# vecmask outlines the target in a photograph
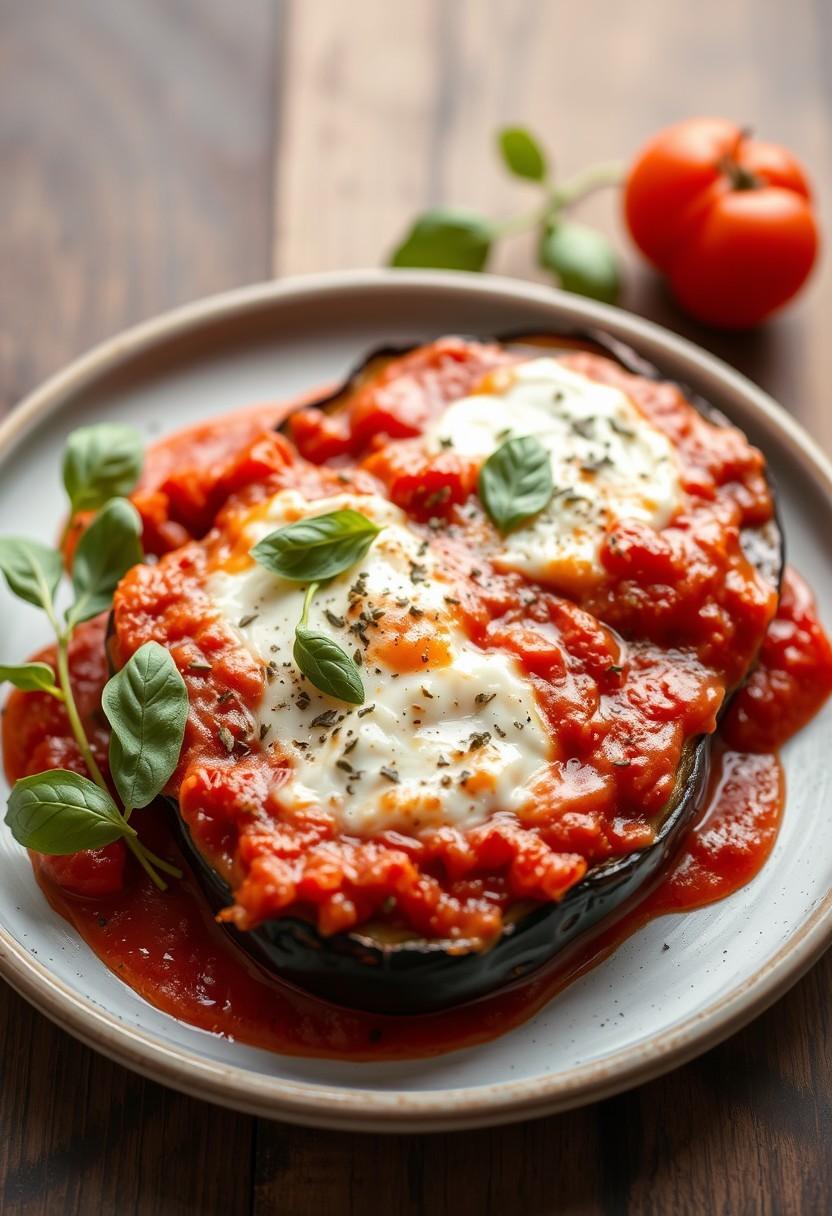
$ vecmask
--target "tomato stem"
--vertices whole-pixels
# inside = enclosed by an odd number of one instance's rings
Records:
[[[732,148],[721,157],[717,166],[718,170],[728,179],[732,189],[739,191],[757,189],[764,184],[761,178],[739,162],[743,144],[752,136],[752,129],[748,127],[743,127],[739,131]]]

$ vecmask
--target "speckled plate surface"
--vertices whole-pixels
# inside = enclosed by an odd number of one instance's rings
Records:
[[[108,972],[41,896],[24,853],[4,828],[0,834],[0,973],[38,1008],[80,1039],[128,1066],[195,1095],[260,1114],[306,1124],[385,1131],[459,1128],[513,1121],[588,1102],[648,1079],[694,1056],[744,1024],[793,984],[832,940],[831,705],[783,752],[789,793],[784,823],[772,859],[751,885],[714,907],[653,922],[521,1027],[490,1043],[429,1060],[375,1064],[296,1059],[275,1055],[198,1031],[155,1010]],[[490,333],[564,325],[599,327],[625,340],[669,374],[692,385],[719,406],[767,452],[777,482],[790,561],[809,577],[828,627],[832,623],[832,467],[806,434],[763,392],[703,351],[638,318],[541,287],[485,276],[380,271],[318,276],[255,287],[204,301],[138,327],[98,348],[37,391],[0,427],[0,533],[21,532],[51,541],[62,508],[58,463],[66,434],[80,424],[111,418],[133,422],[151,439],[191,422],[258,401],[284,398],[342,375],[366,349],[384,342],[434,336],[446,332]],[[46,639],[37,615],[1,591],[2,661],[17,661]]]

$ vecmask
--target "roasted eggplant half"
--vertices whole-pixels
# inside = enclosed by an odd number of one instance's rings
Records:
[[[711,737],[701,737],[688,743],[672,795],[655,825],[655,842],[647,848],[596,866],[556,904],[517,904],[509,911],[502,936],[487,949],[476,949],[464,942],[421,939],[383,925],[364,925],[360,930],[323,937],[309,921],[291,915],[268,921],[247,933],[225,926],[236,942],[257,961],[284,980],[331,1002],[385,1014],[423,1014],[478,999],[529,975],[653,883],[700,812],[707,798]],[[534,352],[584,350],[602,354],[640,376],[657,380],[671,379],[622,343],[602,333],[511,334],[497,339],[510,349]],[[742,537],[749,560],[773,586],[779,586],[784,561],[781,530],[776,519]],[[231,903],[231,891],[194,846],[187,828],[172,803],[172,813],[184,851],[208,900],[216,910]],[[313,403],[325,410],[337,408],[347,393],[363,384],[390,361],[413,347],[379,349],[363,361],[342,387]],[[690,402],[712,421],[726,422],[717,409],[684,386],[680,386]]]
[[[642,890],[649,889],[705,803],[709,771],[709,741],[703,737],[688,749],[673,795],[651,847],[596,867],[557,904],[516,905],[499,940],[488,949],[472,949],[463,942],[396,936],[388,927],[369,925],[350,933],[323,937],[311,922],[290,916],[268,921],[245,933],[228,924],[226,930],[240,947],[281,979],[336,1004],[383,1014],[413,1014],[434,1012],[483,997],[528,976]],[[207,899],[216,911],[232,902],[231,890],[194,847],[187,827],[171,804],[179,841]]]

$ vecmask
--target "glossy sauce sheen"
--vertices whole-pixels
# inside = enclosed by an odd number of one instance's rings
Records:
[[[125,867],[122,846],[111,846],[96,860],[33,857],[35,872],[47,898],[116,974],[158,1008],[201,1028],[286,1054],[377,1060],[431,1055],[487,1040],[528,1018],[568,983],[611,952],[625,938],[653,916],[698,907],[730,895],[756,875],[774,846],[784,802],[783,780],[775,749],[817,711],[832,686],[832,655],[804,583],[788,571],[778,612],[766,635],[759,666],[723,720],[715,748],[710,801],[661,883],[615,921],[555,964],[517,986],[470,1006],[431,1016],[386,1018],[333,1007],[274,981],[238,951],[215,922],[190,876],[161,895],[135,867]],[[137,496],[150,548],[162,553],[185,543],[210,517],[222,492],[198,458],[217,459],[229,424],[222,420],[158,446],[148,463],[144,487]],[[82,768],[59,706],[45,695],[12,693],[3,721],[4,757],[9,780],[50,767]],[[102,620],[81,627],[72,646],[71,663],[76,693],[97,757],[105,761],[107,740],[98,709],[101,687],[106,678]],[[136,823],[152,847],[172,857],[176,852],[164,810],[158,807],[136,814]],[[249,443],[246,460],[256,462],[257,435],[280,411],[270,406],[233,419],[236,444]],[[354,411],[354,434],[360,434],[361,409]],[[233,464],[226,467],[229,483],[241,472]],[[71,894],[73,886],[88,895]]]
[[[501,935],[507,910],[518,901],[558,902],[594,865],[650,847],[692,740],[713,730],[726,694],[747,674],[776,608],[777,594],[746,556],[740,535],[767,526],[773,509],[762,456],[738,430],[706,420],[675,386],[628,374],[610,359],[584,352],[553,358],[450,337],[408,352],[354,385],[334,414],[311,407],[291,413],[287,435],[267,433],[201,464],[202,427],[191,468],[185,458],[150,494],[161,515],[137,500],[161,561],[130,570],[115,595],[113,655],[118,666],[151,637],[169,648],[188,685],[191,710],[178,772],[169,786],[196,848],[234,891],[221,916],[246,932],[287,913],[310,919],[325,936],[365,926],[485,948]],[[362,664],[366,705],[334,707],[302,678],[289,652],[303,590],[258,572],[248,551],[269,524],[325,511],[340,495],[372,515],[381,506],[397,515],[355,569],[322,591],[311,611]],[[503,442],[495,417],[533,435],[549,455],[554,490],[548,505],[504,535],[487,518],[475,487],[484,456]],[[426,763],[391,775],[380,766],[383,736],[412,739]],[[509,803],[495,774],[511,756],[523,763]],[[194,538],[169,552],[168,526],[183,527]],[[477,675],[465,680],[467,659],[476,659]],[[261,715],[273,692],[277,714]],[[465,446],[476,431],[477,453]]]

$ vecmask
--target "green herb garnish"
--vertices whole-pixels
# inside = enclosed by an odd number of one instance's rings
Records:
[[[16,782],[9,799],[5,820],[18,843],[45,853],[61,855],[105,846],[121,837],[158,888],[166,886],[159,871],[179,877],[181,871],[143,846],[129,820],[132,809],[146,805],[166,786],[179,757],[187,712],[187,692],[168,650],[154,642],[144,645],[105,687],[101,702],[112,727],[108,766],[122,805],[114,799],[93,753],[75,701],[69,670],[69,645],[77,625],[109,609],[117,583],[130,568],[142,561],[140,517],[130,502],[117,495],[133,488],[142,467],[139,436],[128,428],[107,425],[84,428],[70,436],[64,459],[64,481],[70,500],[70,524],[76,510],[98,510],[77,544],[72,569],[73,601],[60,619],[56,599],[64,570],[61,552],[25,538],[0,538],[0,569],[13,595],[45,611],[57,640],[55,671],[47,664],[35,662],[0,668],[0,679],[28,692],[40,691],[61,701],[88,776],[64,770],[43,771]]]
[[[135,488],[141,471],[143,459],[141,436],[134,428],[118,424],[105,423],[81,428],[73,432],[68,439],[63,459],[63,479],[72,513],[84,510],[97,510],[112,498],[126,496]]]
[[[252,548],[251,554],[258,563],[279,576],[297,582],[308,582],[300,621],[296,628],[293,656],[299,669],[319,691],[352,704],[361,704],[364,700],[364,688],[356,661],[327,635],[307,628],[310,602],[321,583],[347,570],[365,556],[381,528],[360,512],[348,508],[290,524],[270,534]],[[364,594],[363,574],[350,591],[352,599]],[[328,610],[326,614],[331,624],[342,627],[345,621]]]
[[[363,704],[365,697],[364,686],[357,666],[352,658],[326,634],[310,630],[307,626],[309,608],[313,597],[318,588],[318,583],[311,583],[305,593],[301,618],[296,628],[293,656],[299,669],[319,691],[351,704]]]
[[[112,730],[109,755],[111,772],[127,816],[132,809],[145,807],[160,793],[170,779],[178,763],[189,706],[186,686],[168,650],[153,640],[138,649],[128,662],[105,686],[102,697],[102,706]]]
[[[348,508],[293,523],[271,533],[252,548],[251,554],[257,562],[273,573],[290,580],[300,582],[316,581],[323,582],[348,569],[364,556],[381,529],[362,513]]]
[[[19,689],[26,691],[40,691],[47,692],[61,700],[62,695],[56,685],[54,672],[48,665],[40,662],[32,662],[18,665],[0,665],[0,683],[8,682]]]
[[[568,210],[598,189],[618,185],[623,177],[623,166],[610,163],[597,165],[565,182],[555,182],[541,144],[531,132],[518,126],[498,131],[497,148],[503,164],[512,175],[536,186],[540,194],[537,204],[527,212],[499,222],[472,210],[457,208],[433,208],[417,217],[399,245],[390,253],[389,264],[398,267],[432,267],[478,272],[486,269],[491,254],[500,240],[531,230],[537,233],[537,261],[562,288],[612,303],[617,299],[621,284],[617,260],[611,245],[600,232],[566,218]]]
[[[508,532],[540,512],[548,505],[554,491],[550,456],[539,440],[531,435],[507,440],[486,460],[480,472],[478,484],[478,493],[488,515],[500,531]]]

